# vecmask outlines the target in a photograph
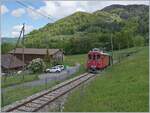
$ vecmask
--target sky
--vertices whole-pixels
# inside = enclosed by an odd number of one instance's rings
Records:
[[[19,34],[22,27],[22,24],[25,23],[25,34],[29,33],[30,32],[35,29],[38,29],[49,23],[52,23],[64,17],[74,13],[74,12],[81,11],[87,12],[91,13],[97,10],[100,10],[105,7],[114,4],[128,5],[131,4],[142,4],[149,5],[149,1],[148,0],[142,1],[124,1],[98,1],[58,1],[38,0],[14,0],[1,0],[0,8],[1,7],[0,13],[1,21],[1,37],[19,37]]]

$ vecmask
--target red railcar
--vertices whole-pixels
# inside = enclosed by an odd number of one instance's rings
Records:
[[[101,51],[96,49],[96,50],[89,51],[88,55],[87,68],[88,70],[94,72],[92,71],[101,70],[105,68],[111,64],[111,61],[112,57],[107,53],[105,53]]]

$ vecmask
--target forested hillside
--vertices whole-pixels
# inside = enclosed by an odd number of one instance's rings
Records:
[[[44,27],[37,30],[35,30],[26,35],[26,39],[25,41],[26,47],[47,48],[62,48],[65,52],[67,54],[74,54],[85,53],[91,49],[96,47],[99,48],[104,48],[108,50],[110,50],[111,46],[110,47],[111,37],[112,36],[114,47],[114,49],[118,49],[120,44],[120,48],[125,48],[135,46],[145,45],[148,44],[149,20],[149,6],[143,5],[112,5],[110,6],[104,8],[104,9],[96,11],[92,13],[82,12],[77,12],[69,16],[59,20],[54,23],[50,23],[45,26]]]

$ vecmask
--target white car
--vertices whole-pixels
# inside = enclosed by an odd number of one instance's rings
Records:
[[[64,70],[64,65],[58,65],[54,66],[57,67],[61,69],[62,70]]]
[[[46,72],[54,73],[57,72],[61,72],[61,69],[58,67],[53,67],[49,69],[46,69]]]

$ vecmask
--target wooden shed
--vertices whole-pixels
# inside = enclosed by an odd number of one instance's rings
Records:
[[[7,72],[9,70],[17,70],[22,69],[23,65],[24,66],[26,65],[20,60],[14,56],[9,54],[4,54],[6,55],[1,55],[1,64],[2,72]]]
[[[14,55],[15,56],[19,59],[22,60],[22,56],[24,52],[24,60],[26,64],[27,64],[34,59],[39,58],[44,59],[46,55],[48,55],[51,61],[52,60],[54,62],[62,62],[63,60],[63,51],[62,51],[59,49],[46,49],[32,48],[24,48],[24,51],[23,48],[16,48],[15,53],[14,50],[10,51],[9,53]]]

